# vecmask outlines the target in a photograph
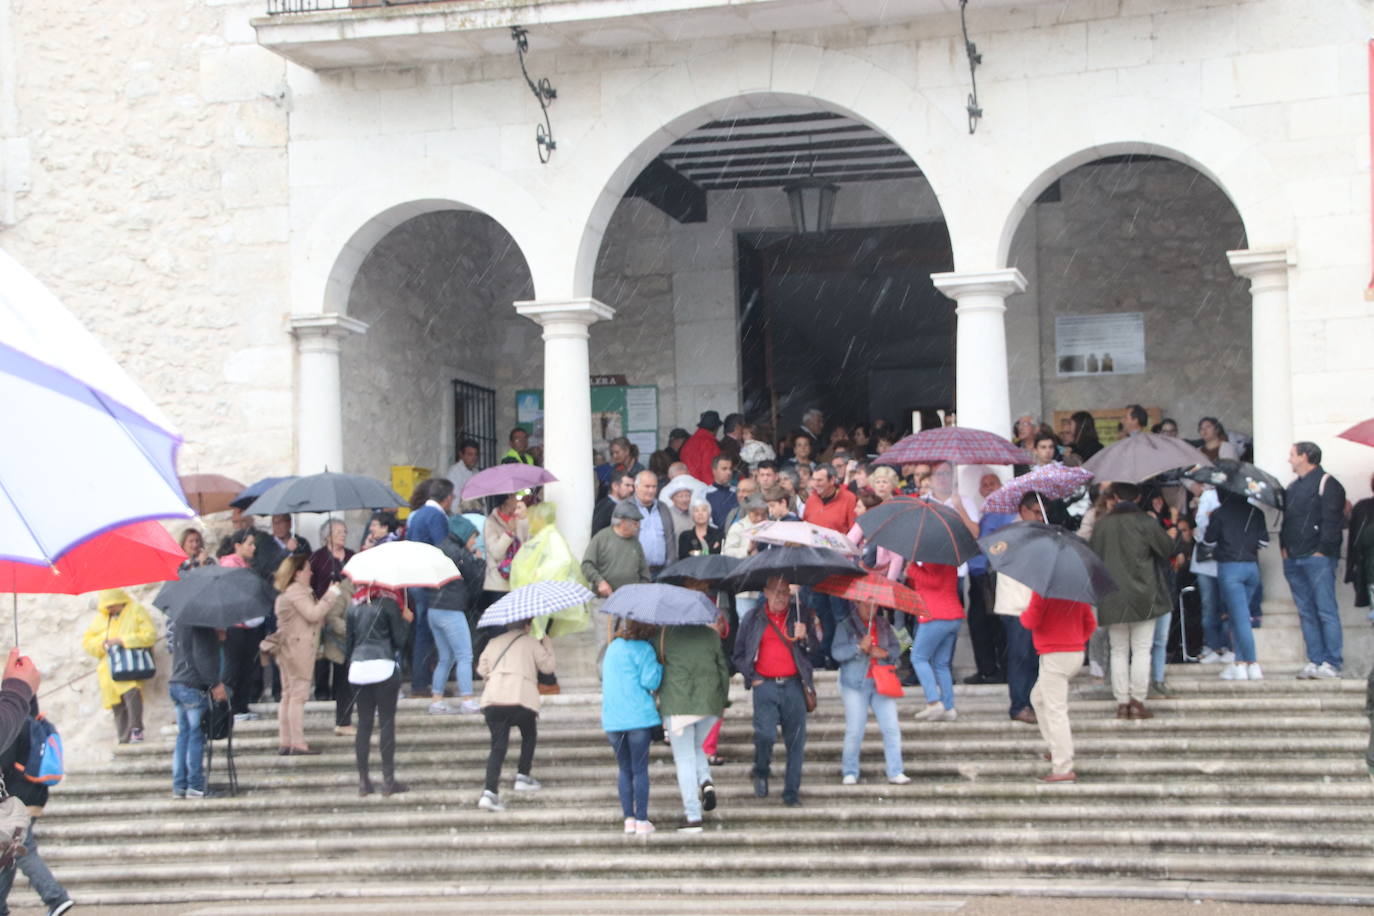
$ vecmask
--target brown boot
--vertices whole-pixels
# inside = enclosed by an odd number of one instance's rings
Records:
[[[1154,717],[1153,713],[1148,710],[1141,701],[1132,699],[1129,704],[1129,718],[1142,720],[1146,719],[1150,719]]]
[[[1116,718],[1121,719],[1127,719],[1132,718],[1129,704],[1119,704],[1116,708]]]

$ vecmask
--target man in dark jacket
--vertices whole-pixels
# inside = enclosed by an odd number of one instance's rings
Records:
[[[208,794],[203,769],[204,733],[201,722],[208,709],[206,690],[216,700],[228,700],[228,695],[221,678],[219,640],[215,629],[172,624],[170,646],[173,656],[173,669],[169,684],[169,692],[175,708],[178,728],[173,761],[173,799],[202,798]]]
[[[0,752],[0,770],[3,774],[6,789],[26,806],[31,816],[23,844],[26,851],[6,868],[0,871],[0,911],[7,912],[7,903],[16,870],[22,870],[34,892],[38,894],[50,914],[61,914],[71,909],[73,903],[66,890],[56,879],[38,851],[34,828],[48,800],[49,788],[44,784],[30,781],[16,765],[28,757],[31,749],[26,721],[16,739]],[[35,698],[30,705],[30,716],[38,716],[38,706]]]
[[[1321,467],[1322,450],[1314,442],[1296,442],[1290,449],[1289,464],[1297,478],[1287,488],[1280,538],[1285,576],[1298,611],[1309,663],[1297,675],[1299,679],[1338,678],[1342,667],[1343,637],[1335,591],[1335,572],[1339,559],[1346,496],[1343,486]]]
[[[754,787],[757,797],[768,796],[771,761],[777,733],[781,725],[787,757],[782,801],[789,806],[800,806],[799,793],[806,739],[807,713],[804,690],[812,690],[812,666],[807,654],[815,642],[807,611],[800,609],[793,616],[791,587],[783,577],[771,578],[764,590],[765,604],[761,612],[750,613],[741,625],[734,648],[733,661],[747,688],[753,690],[753,719],[755,734]]]
[[[622,502],[630,498],[634,491],[636,472],[625,471],[623,472],[614,472],[610,481],[607,495],[601,498],[595,506],[592,518],[591,531],[592,536],[611,525],[613,510]]]
[[[448,516],[454,500],[454,485],[446,478],[431,478],[420,483],[412,497],[412,512],[407,523],[406,540],[425,542],[438,548],[450,535]],[[436,648],[433,634],[428,622],[428,612],[435,590],[422,588],[408,589],[409,602],[415,613],[415,625],[412,630],[413,643],[411,657],[412,696],[423,696],[429,686],[432,672],[430,659],[435,656]]]

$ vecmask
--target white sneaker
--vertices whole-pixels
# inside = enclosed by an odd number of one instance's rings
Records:
[[[1097,678],[1105,678],[1105,671],[1101,665],[1096,661],[1090,659],[1089,667],[1091,676]]]
[[[1223,669],[1219,675],[1220,679],[1229,681],[1240,680],[1248,680],[1248,675],[1247,670],[1245,665],[1230,664]]]
[[[457,712],[442,701],[433,701],[427,709],[429,715],[448,715]]]
[[[854,774],[844,774],[842,778],[842,785],[849,786],[857,785],[859,781],[858,776]]]
[[[1207,649],[1198,660],[1198,664],[1216,664],[1222,661],[1220,654],[1211,649]]]
[[[1248,663],[1246,666],[1248,670],[1248,680],[1255,681],[1263,680],[1263,674],[1259,664],[1257,663]]]
[[[457,710],[463,714],[473,714],[480,713],[481,707],[477,701],[470,698],[462,701]]]
[[[478,803],[479,808],[487,811],[498,812],[504,811],[505,807],[500,800],[498,795],[490,791],[484,791]]]
[[[636,831],[636,819],[632,817],[624,818],[624,833],[627,835],[633,835]]]
[[[645,836],[654,833],[656,828],[649,820],[636,821],[635,830],[636,835]]]
[[[889,778],[888,783],[895,785],[905,785],[911,783],[911,778],[904,773],[900,773],[895,776]]]
[[[1313,677],[1316,679],[1340,679],[1340,672],[1328,662],[1323,662],[1315,671]]]
[[[914,719],[920,721],[933,721],[938,720],[943,712],[943,707],[941,703],[937,702],[929,704],[914,715]]]
[[[513,787],[515,791],[535,791],[542,788],[542,784],[537,780],[530,776],[521,774],[517,774],[514,781]]]
[[[937,717],[932,717],[932,720],[944,721],[948,722],[957,720],[958,716],[956,709],[951,708],[943,711],[941,715]]]
[[[1230,649],[1220,651],[1219,656],[1219,660],[1225,664],[1231,664],[1235,662],[1235,658],[1234,651]]]
[[[1297,679],[1315,679],[1317,675],[1318,666],[1310,662],[1296,675]]]

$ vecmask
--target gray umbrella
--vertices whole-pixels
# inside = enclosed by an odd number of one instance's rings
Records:
[[[1044,597],[1096,604],[1101,596],[1116,590],[1116,585],[1103,563],[1086,543],[1076,535],[1059,526],[1033,522],[1017,522],[984,536],[979,541],[992,569],[1017,581]]]
[[[178,625],[226,628],[251,618],[264,616],[271,610],[275,597],[269,585],[249,568],[208,566],[183,571],[180,578],[164,586],[153,600],[153,605],[165,611]]]
[[[405,505],[406,501],[387,486],[367,476],[326,472],[286,479],[274,485],[249,505],[244,511],[252,515],[292,514],[306,512],[328,512],[355,509],[388,509]]]
[[[601,609],[609,615],[653,625],[687,625],[714,624],[719,612],[715,604],[701,592],[677,586],[658,583],[624,585],[615,590]]]
[[[1141,432],[1123,439],[1103,449],[1085,462],[1083,467],[1092,472],[1098,482],[1140,483],[1165,472],[1197,465],[1207,466],[1212,463],[1205,454],[1182,439]]]
[[[689,581],[718,582],[731,574],[742,561],[740,559],[719,554],[712,554],[685,557],[662,570],[655,578],[656,582],[674,585],[686,585]]]

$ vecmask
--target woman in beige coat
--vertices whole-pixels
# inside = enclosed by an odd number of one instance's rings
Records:
[[[529,523],[525,504],[518,496],[511,494],[486,517],[483,536],[487,566],[481,604],[483,610],[510,591],[510,562],[520,545],[529,538]]]
[[[481,705],[491,736],[484,791],[478,803],[479,808],[490,811],[505,810],[499,795],[499,783],[512,725],[521,732],[521,750],[513,788],[517,791],[532,791],[541,788],[540,783],[530,775],[537,737],[537,718],[541,703],[537,677],[539,673],[549,674],[555,670],[555,659],[548,634],[537,640],[530,635],[530,621],[509,624],[506,632],[494,638],[488,643],[479,660],[476,672],[486,680]]]
[[[321,753],[308,748],[304,734],[304,707],[312,684],[322,624],[331,609],[345,600],[347,593],[337,584],[331,586],[317,602],[310,584],[311,574],[307,555],[297,554],[283,560],[275,575],[274,585],[281,593],[276,601],[275,610],[278,620],[278,630],[263,645],[264,650],[275,654],[283,683],[278,715],[279,725],[279,754],[285,756]]]

